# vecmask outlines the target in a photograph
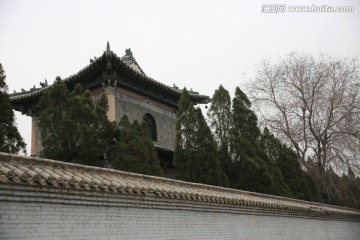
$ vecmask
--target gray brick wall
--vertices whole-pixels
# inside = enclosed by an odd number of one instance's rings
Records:
[[[159,143],[162,144],[173,147],[175,146],[175,140],[176,136],[175,132],[176,122],[176,116],[175,114],[163,109],[148,102],[124,95],[120,93],[116,92],[115,95],[116,101],[115,105],[115,109],[116,121],[120,121],[121,118],[125,113],[131,121],[137,120],[141,122],[143,120],[143,116],[148,113],[152,115],[156,121],[157,127],[157,138]]]
[[[213,208],[213,210],[194,205],[179,204],[175,201],[171,202],[152,202],[145,199],[113,199],[106,197],[93,197],[37,192],[18,191],[14,190],[0,192],[0,239],[121,239],[165,239],[169,240],[180,239],[203,240],[236,239],[265,239],[269,240],[294,239],[315,239],[319,240],[340,239],[359,240],[360,232],[360,223],[354,221],[306,218],[292,216],[268,215],[251,212],[234,212]]]

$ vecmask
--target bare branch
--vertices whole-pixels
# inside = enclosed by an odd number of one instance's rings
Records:
[[[259,107],[261,120],[285,142],[290,144],[301,158],[301,164],[307,168],[307,159],[316,159],[320,167],[325,170],[333,166],[340,173],[346,172],[348,167],[359,170],[360,160],[354,161],[354,156],[360,157],[360,65],[358,59],[334,59],[327,56],[322,56],[316,59],[310,56],[304,55],[291,54],[273,64],[268,59],[263,62],[256,77],[249,86],[252,99]]]

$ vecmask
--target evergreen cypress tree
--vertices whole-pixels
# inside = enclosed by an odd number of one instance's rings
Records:
[[[316,196],[314,184],[311,178],[307,173],[302,170],[296,154],[292,149],[283,144],[272,134],[271,134],[266,127],[261,137],[261,146],[268,156],[272,163],[275,163],[281,172],[282,177],[284,181],[288,186],[292,196],[296,198],[306,200],[310,200],[314,201]]]
[[[46,90],[44,94],[40,99],[38,107],[39,119],[39,126],[41,130],[42,148],[41,156],[64,161],[97,166],[104,166],[103,155],[106,151],[108,144],[108,139],[112,136],[113,132],[112,126],[106,117],[107,99],[103,94],[98,101],[94,102],[88,90],[84,91],[79,83],[76,85],[73,92],[69,93],[67,87],[58,77],[53,85]]]
[[[342,188],[343,193],[342,195],[347,198],[350,198],[350,204],[349,204],[342,199],[342,205],[346,205],[345,204],[349,207],[360,209],[360,177],[356,176],[353,171],[349,167],[348,169],[348,173],[346,176],[344,173],[341,179],[345,186],[348,186],[348,188]]]
[[[236,88],[235,97],[233,100],[233,126],[231,130],[231,153],[235,165],[234,169],[236,172],[236,177],[235,182],[232,183],[232,187],[240,189],[261,192],[265,192],[264,186],[261,183],[262,180],[266,185],[271,185],[271,178],[264,167],[264,163],[258,157],[256,153],[258,149],[257,140],[260,134],[260,132],[257,127],[257,119],[254,113],[250,109],[250,102],[244,93],[238,88]]]
[[[212,99],[211,105],[208,111],[208,116],[211,128],[214,132],[214,134],[217,144],[219,155],[219,159],[222,169],[227,176],[230,183],[234,182],[233,162],[231,159],[229,151],[230,137],[230,130],[232,126],[231,105],[231,100],[229,92],[220,84],[218,91],[216,89]]]
[[[178,104],[177,120],[176,127],[176,142],[174,156],[174,164],[176,171],[176,178],[182,180],[189,181],[193,181],[197,176],[194,175],[192,170],[193,166],[193,155],[196,150],[194,145],[195,131],[195,110],[189,96],[188,91],[184,89],[181,97]]]
[[[226,175],[221,168],[216,144],[214,138],[208,125],[207,124],[205,119],[200,108],[196,108],[195,113],[196,128],[195,137],[195,142],[196,150],[193,156],[193,161],[196,166],[193,169],[197,178],[193,181],[214,185],[228,186],[228,181]],[[200,172],[196,173],[196,170]]]
[[[25,150],[26,145],[21,136],[16,126],[14,113],[11,105],[9,96],[7,93],[8,88],[6,82],[6,75],[1,63],[0,64],[0,152],[17,153],[22,152],[26,153],[26,148]]]
[[[162,170],[160,166],[160,160],[159,160],[153,143],[149,135],[149,130],[146,124],[142,121],[141,125],[138,121],[130,122],[125,114],[121,120],[119,125],[120,127],[120,132],[117,143],[112,149],[110,156],[111,165],[116,169],[132,172],[150,175],[163,176]]]
[[[194,109],[193,104],[190,99],[188,92],[184,89],[183,94],[179,102],[179,107],[177,125],[176,129],[177,133],[176,144],[174,156],[174,162],[176,170],[176,175],[177,179],[188,181],[214,185],[227,185],[227,177],[221,169],[219,159],[218,161],[217,147],[210,129],[207,124],[203,116],[200,108]]]
[[[230,145],[231,149],[231,153],[235,166],[234,168],[237,173],[237,177],[233,187],[246,190],[271,194],[288,196],[288,192],[279,171],[274,164],[270,163],[265,154],[261,149],[259,144],[261,133],[257,125],[257,115],[250,109],[251,104],[245,93],[244,93],[237,87],[235,92],[235,96],[233,100],[233,110],[232,114],[233,126],[231,130],[231,141]]]

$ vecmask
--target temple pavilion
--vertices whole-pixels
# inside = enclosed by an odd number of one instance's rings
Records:
[[[78,72],[63,80],[70,91],[79,82],[84,89],[90,90],[94,100],[100,97],[102,93],[105,93],[108,99],[108,107],[107,116],[110,121],[119,121],[123,115],[127,115],[130,120],[145,121],[149,127],[151,136],[158,153],[159,158],[163,169],[166,176],[172,177],[173,173],[173,166],[172,162],[175,143],[175,132],[177,105],[181,95],[182,91],[175,86],[168,86],[147,76],[135,59],[130,49],[125,50],[126,54],[122,57],[118,57],[114,52],[110,50],[110,46],[108,42],[106,50],[100,57],[90,60],[90,64]],[[34,87],[27,91],[23,89],[19,92],[10,95],[12,105],[14,109],[32,118],[31,155],[35,156],[39,154],[42,148],[39,128],[34,111],[35,107],[44,91],[49,87],[47,81],[40,83],[41,88]],[[191,91],[190,92],[190,98],[196,104],[205,104],[210,102],[210,97]]]

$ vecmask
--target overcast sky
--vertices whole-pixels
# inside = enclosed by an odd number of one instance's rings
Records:
[[[243,87],[246,80],[254,76],[258,65],[263,58],[271,57],[275,59],[292,51],[312,54],[327,53],[334,56],[360,56],[360,1],[253,1],[229,1],[225,0],[209,1],[173,1],[169,0],[157,1],[97,1],[5,0],[0,0],[0,60],[6,72],[9,92],[27,90],[45,79],[52,83],[56,76],[67,77],[77,72],[89,64],[89,59],[101,55],[106,48],[106,41],[110,42],[111,49],[119,56],[125,55],[125,48],[131,48],[135,58],[147,75],[165,84],[188,88],[210,96],[221,83],[232,93],[236,86]],[[262,13],[263,4],[286,4],[286,6],[353,6],[355,11],[346,13],[322,12],[289,12],[287,7],[283,13]],[[30,118],[16,113],[18,127],[30,150],[31,123]]]

